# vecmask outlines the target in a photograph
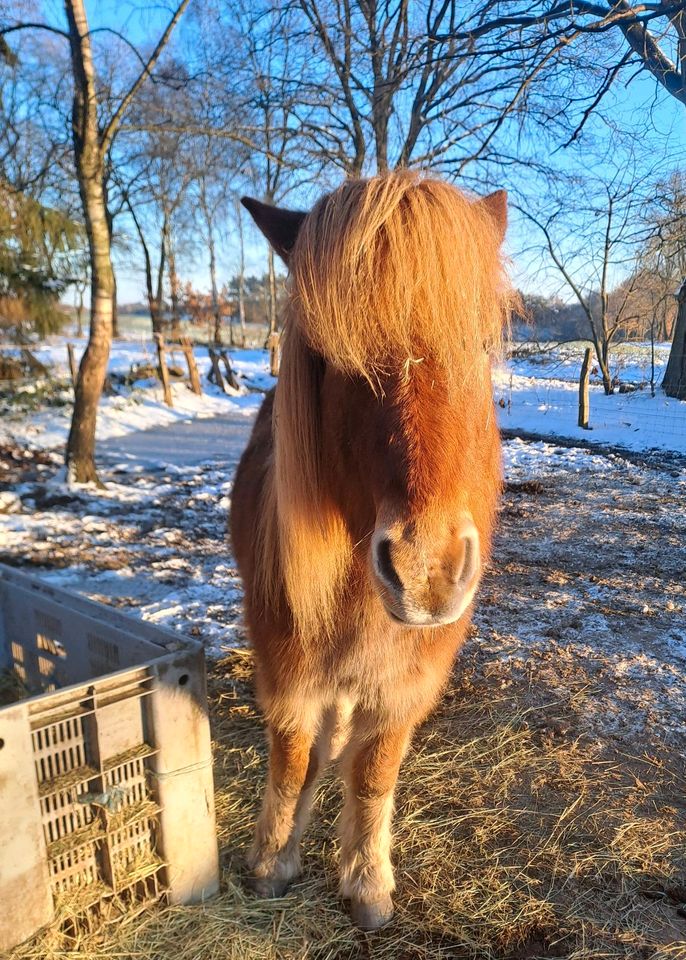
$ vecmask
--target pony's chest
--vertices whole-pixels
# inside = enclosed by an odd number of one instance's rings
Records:
[[[422,683],[424,677],[432,673],[430,659],[424,655],[423,645],[415,631],[398,628],[391,624],[383,628],[359,630],[341,638],[322,665],[328,676],[334,683],[339,693],[361,696],[370,691],[395,688],[406,688],[408,684]]]

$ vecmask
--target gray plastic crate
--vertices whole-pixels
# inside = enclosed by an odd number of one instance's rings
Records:
[[[56,918],[67,928],[98,922],[101,917],[165,897],[171,903],[198,902],[218,890],[218,864],[204,654],[198,644],[0,565],[0,670],[15,675],[26,696],[0,710],[0,951],[10,949]]]

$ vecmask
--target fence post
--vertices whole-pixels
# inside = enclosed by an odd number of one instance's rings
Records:
[[[67,345],[68,359],[72,384],[74,388],[77,382],[78,368],[76,363],[73,344],[69,342]]]
[[[202,395],[202,388],[193,351],[191,342],[188,337],[182,337],[180,341],[181,348],[185,356],[188,368],[191,387],[192,391],[198,395]]]
[[[270,374],[275,377],[278,376],[280,363],[280,334],[276,331],[272,331],[267,340],[266,346],[269,351],[270,363]]]
[[[591,361],[591,348],[586,348],[582,364],[579,382],[579,395],[578,426],[584,429],[589,429],[589,416],[590,412],[589,401],[589,377]]]
[[[169,376],[166,360],[164,340],[162,334],[156,334],[155,339],[157,348],[159,369],[163,387],[165,404],[170,407],[173,407],[172,396],[170,385]]]
[[[218,357],[215,351],[210,347],[208,347],[208,352],[212,367],[211,372],[214,378],[214,381],[219,388],[224,392],[226,391],[219,365]]]

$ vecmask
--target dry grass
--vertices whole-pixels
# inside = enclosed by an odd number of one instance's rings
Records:
[[[419,958],[504,958],[519,960],[553,957],[581,960],[596,958],[686,958],[686,850],[684,777],[666,758],[620,756],[570,730],[569,717],[583,705],[583,690],[571,694],[577,703],[534,703],[531,686],[498,700],[497,683],[487,679],[473,686],[456,679],[438,712],[417,735],[398,787],[395,856],[398,883],[396,920],[388,929],[369,936],[353,929],[336,894],[335,822],[341,792],[333,775],[324,782],[304,852],[305,874],[283,900],[256,902],[241,886],[242,861],[263,782],[266,755],[260,721],[249,690],[250,655],[238,652],[214,668],[211,685],[214,724],[218,827],[223,869],[222,893],[204,906],[160,908],[99,927],[76,942],[48,935],[13,952],[12,960],[84,957],[88,960],[131,957],[140,960],[294,960],[298,958],[400,960]]]

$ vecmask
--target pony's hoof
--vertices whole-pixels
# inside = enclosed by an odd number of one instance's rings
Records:
[[[352,899],[350,908],[352,921],[360,930],[371,931],[378,930],[386,925],[391,921],[394,911],[392,900],[389,895],[379,901],[368,902]]]
[[[259,899],[276,899],[284,896],[291,882],[289,879],[282,878],[258,877],[250,874],[245,879],[246,885]]]

